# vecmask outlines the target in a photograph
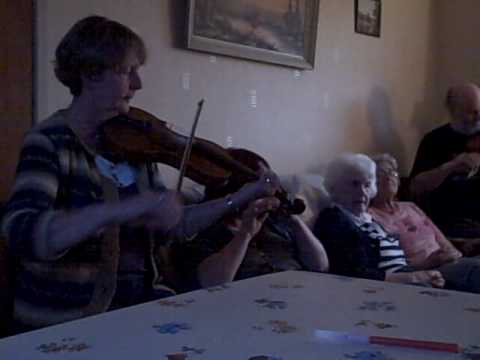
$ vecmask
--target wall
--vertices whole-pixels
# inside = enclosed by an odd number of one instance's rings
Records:
[[[480,85],[480,48],[478,40],[478,35],[480,32],[480,22],[479,18],[480,8],[480,2],[477,0],[460,0],[454,1],[440,0],[439,5],[439,78],[440,90],[444,93],[450,85],[463,82],[474,82]]]
[[[3,85],[0,89],[0,112],[1,116],[0,129],[2,136],[0,143],[0,171],[2,175],[0,179],[0,205],[8,199],[14,179],[15,171],[24,134],[32,125],[33,108],[32,103],[33,63],[32,59],[33,55],[32,45],[33,23],[34,14],[31,0],[20,0],[16,1],[0,0],[0,23],[9,25],[3,26],[0,32],[0,77]],[[2,327],[0,324],[0,333]]]
[[[319,170],[334,154],[345,150],[366,152],[389,151],[397,155],[403,170],[409,168],[420,137],[429,125],[422,120],[435,118],[438,97],[436,79],[436,0],[383,0],[382,38],[376,38],[354,33],[353,0],[321,0],[315,66],[313,71],[296,72],[290,68],[190,51],[179,46],[184,29],[185,0],[84,0],[80,1],[38,0],[37,79],[37,118],[41,119],[59,107],[68,105],[68,93],[54,78],[51,64],[55,47],[60,38],[74,21],[89,14],[103,14],[131,26],[145,39],[150,51],[149,61],[142,71],[144,88],[137,96],[134,103],[185,129],[189,129],[194,117],[197,101],[202,98],[207,99],[197,133],[226,146],[229,138],[233,145],[250,148],[264,155],[280,174]],[[250,94],[253,89],[257,95],[257,108],[250,107]],[[190,79],[190,90],[182,89],[185,73]]]

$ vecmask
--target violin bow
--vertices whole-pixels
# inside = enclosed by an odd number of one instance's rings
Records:
[[[200,117],[200,114],[202,110],[204,102],[204,99],[203,99],[197,103],[197,109],[195,117],[187,143],[185,147],[182,159],[179,170],[179,174],[177,182],[176,191],[180,193],[186,169],[188,161],[190,157],[192,147],[197,125]]]

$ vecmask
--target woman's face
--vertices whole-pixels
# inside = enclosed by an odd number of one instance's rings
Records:
[[[377,163],[377,172],[376,170],[377,178],[377,185],[378,191],[377,196],[384,198],[393,198],[397,194],[399,186],[399,175],[396,166],[395,166],[389,162],[382,161]]]
[[[335,202],[358,216],[366,212],[370,201],[373,195],[375,179],[375,174],[367,174],[356,169],[352,169],[347,172],[344,175],[335,186]]]
[[[130,101],[134,96],[137,90],[141,89],[142,85],[141,79],[138,72],[140,65],[140,61],[134,52],[130,51],[122,65],[115,69],[108,69],[96,78],[92,80],[88,79],[84,80],[84,89],[89,92],[96,111],[101,113],[103,118],[110,118],[120,114],[124,114],[128,113],[130,106]]]

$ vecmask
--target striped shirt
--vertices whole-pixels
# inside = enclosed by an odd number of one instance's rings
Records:
[[[372,240],[379,243],[380,259],[378,264],[378,268],[388,274],[399,271],[407,265],[406,258],[404,253],[400,246],[398,237],[395,236],[386,232],[382,226],[374,220],[370,214],[365,214],[361,217],[352,216],[354,223],[359,227],[361,231],[368,235]]]
[[[103,228],[84,241],[68,250],[64,255],[53,261],[42,261],[35,258],[33,249],[36,242],[42,242],[46,239],[50,222],[59,212],[73,210],[104,201],[104,195],[99,172],[92,155],[88,153],[66,123],[64,111],[60,111],[32,129],[25,137],[18,165],[12,196],[6,205],[2,222],[2,230],[8,239],[10,250],[19,257],[21,263],[17,272],[16,283],[15,317],[18,322],[36,327],[62,322],[106,310],[111,299],[95,303],[95,289],[102,287],[101,281],[108,282],[107,290],[114,292],[117,266],[115,264],[121,256],[119,246],[114,244],[110,246],[104,238]],[[158,190],[165,189],[154,164],[138,165],[139,173],[138,182]],[[148,256],[148,262],[159,281],[155,261],[152,256]],[[150,254],[153,254],[153,243],[149,241],[150,245]]]

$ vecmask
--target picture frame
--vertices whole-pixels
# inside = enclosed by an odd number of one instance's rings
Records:
[[[366,35],[376,37],[381,37],[381,21],[382,5],[381,0],[355,0],[355,9],[354,13],[355,19],[355,32]]]
[[[189,0],[188,7],[187,48],[194,50],[269,63],[303,69],[314,69],[319,9],[319,0]]]

